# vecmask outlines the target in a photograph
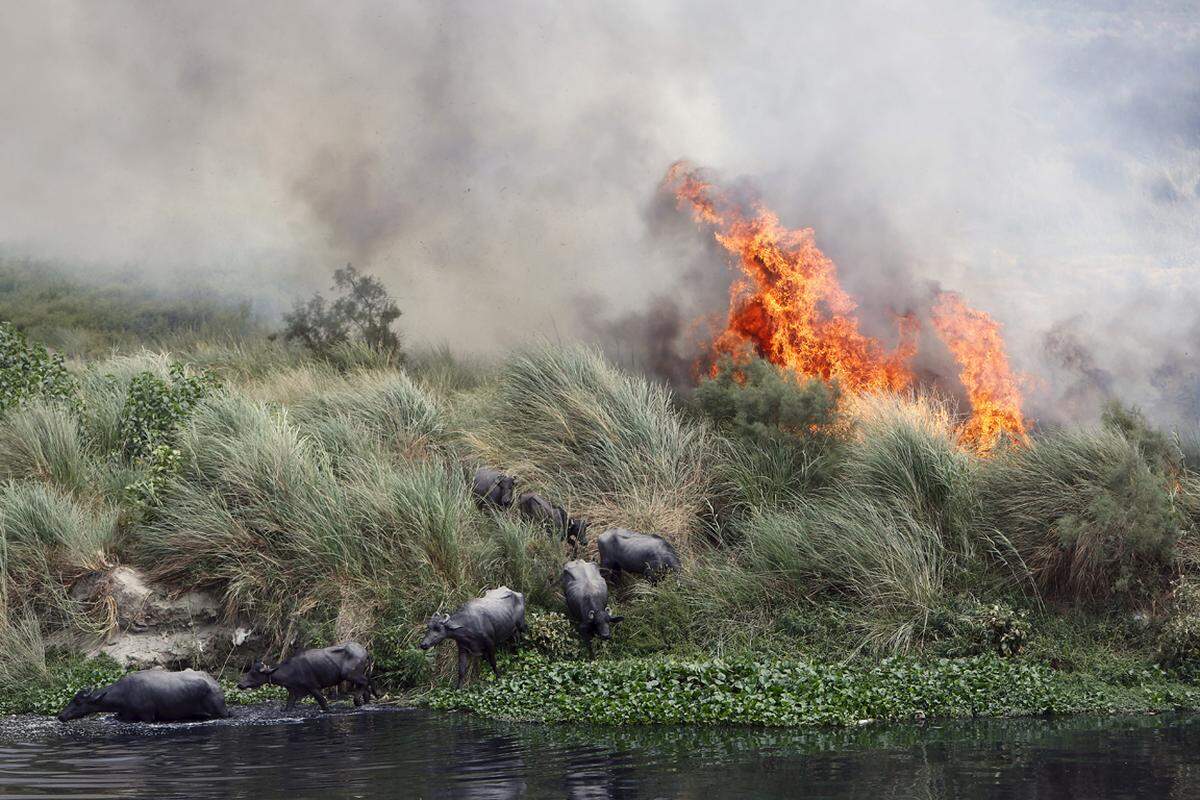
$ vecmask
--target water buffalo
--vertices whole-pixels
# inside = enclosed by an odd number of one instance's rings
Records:
[[[574,560],[565,564],[561,579],[568,615],[574,621],[591,657],[593,635],[607,641],[611,636],[611,626],[621,621],[624,617],[611,615],[607,607],[608,597],[608,588],[595,563],[582,560]]]
[[[372,694],[378,695],[370,679],[371,660],[365,648],[356,642],[348,642],[321,649],[304,650],[273,667],[257,661],[243,674],[237,685],[239,689],[253,689],[268,683],[284,687],[288,692],[287,711],[306,695],[312,696],[323,711],[328,711],[328,703],[321,690],[328,687],[335,687],[343,681],[348,682],[354,692],[354,703],[357,707],[370,700]]]
[[[523,516],[544,525],[550,533],[570,543],[576,551],[580,545],[586,544],[586,531],[589,523],[584,519],[571,518],[562,507],[551,503],[540,495],[532,492],[525,492],[518,497],[517,506]]]
[[[652,581],[656,581],[669,571],[679,571],[680,559],[672,545],[659,535],[638,533],[624,529],[617,528],[608,530],[597,539],[601,567],[613,581],[618,579],[622,571],[643,575]]]
[[[126,722],[166,722],[229,717],[222,690],[216,681],[206,673],[188,669],[177,672],[146,670],[126,675],[110,685],[97,690],[81,689],[58,715],[59,722],[65,722],[96,713],[114,712],[119,720]]]
[[[480,468],[475,472],[472,489],[478,505],[482,508],[489,505],[502,508],[507,508],[512,505],[514,478],[489,468]]]
[[[451,615],[436,615],[427,622],[427,632],[420,644],[421,650],[428,650],[449,637],[458,644],[458,670],[456,687],[461,688],[467,669],[469,655],[484,657],[498,678],[500,674],[495,659],[495,648],[517,634],[527,630],[525,619],[525,600],[524,595],[503,586],[485,593],[483,597],[468,601]]]

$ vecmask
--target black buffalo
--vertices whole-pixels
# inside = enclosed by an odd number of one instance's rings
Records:
[[[498,678],[500,673],[495,660],[495,648],[516,635],[527,630],[525,618],[525,600],[524,595],[503,586],[486,592],[484,596],[467,602],[451,615],[436,615],[427,622],[427,632],[420,644],[421,649],[428,650],[449,637],[458,644],[458,669],[456,686],[461,688],[467,669],[469,655],[484,657]]]
[[[254,663],[242,676],[237,685],[239,689],[253,689],[269,683],[285,688],[288,693],[287,710],[291,710],[298,700],[308,695],[314,698],[324,712],[328,710],[328,703],[320,690],[346,682],[350,684],[356,706],[369,701],[373,693],[378,697],[370,678],[371,660],[365,648],[356,642],[348,642],[321,649],[306,650],[287,659],[279,665],[272,667],[260,661]]]
[[[655,582],[669,571],[678,571],[681,567],[679,556],[671,544],[658,534],[644,534],[618,528],[606,531],[597,540],[601,568],[612,580],[617,580],[623,571],[645,576]]]
[[[589,523],[584,519],[571,518],[561,506],[551,503],[540,495],[532,492],[527,492],[520,495],[517,502],[518,509],[524,517],[544,525],[551,534],[565,540],[576,549],[581,545],[586,544],[586,531]]]
[[[595,563],[582,560],[575,560],[565,564],[561,579],[568,615],[576,624],[577,629],[585,643],[590,657],[592,653],[592,638],[597,635],[603,640],[611,639],[611,626],[622,621],[623,617],[611,615],[607,607],[608,597],[608,588]]]
[[[122,722],[167,722],[224,718],[229,716],[220,686],[209,674],[189,669],[177,672],[146,670],[126,675],[110,685],[96,690],[85,689],[78,692],[57,717],[61,723],[96,713],[113,712]]]
[[[512,505],[515,479],[491,468],[480,468],[475,472],[472,488],[477,504],[482,508],[488,506],[507,508]]]

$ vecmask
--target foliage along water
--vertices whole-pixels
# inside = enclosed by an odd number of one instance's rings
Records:
[[[828,730],[797,730],[678,726],[619,728],[493,722],[469,715],[412,710],[338,710],[326,716],[307,710],[283,719],[275,707],[239,708],[231,721],[169,726],[124,725],[97,717],[67,727],[41,717],[19,717],[0,722],[0,797],[153,797],[632,798],[855,797],[990,798],[1031,797],[1181,798],[1200,796],[1200,774],[1192,767],[1200,742],[1200,715],[994,720]]]

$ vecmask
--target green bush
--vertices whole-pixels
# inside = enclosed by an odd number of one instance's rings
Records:
[[[530,647],[552,661],[566,660],[579,656],[579,639],[574,626],[563,613],[531,610],[527,614],[528,631],[523,638],[522,644]]]
[[[1093,431],[1060,431],[1036,439],[1027,447],[1010,449],[983,466],[981,492],[988,525],[1007,534],[1045,595],[1093,606],[1115,603],[1131,608],[1146,605],[1165,589],[1174,571],[1176,541],[1189,523],[1181,494],[1174,490],[1179,478],[1164,470],[1158,458],[1147,458],[1144,439],[1131,441],[1112,426]]]
[[[701,380],[693,395],[694,404],[719,426],[742,438],[761,444],[785,440],[799,440],[823,435],[835,422],[840,392],[836,384],[829,384],[817,379],[804,379],[792,372],[759,358],[736,362],[727,355],[718,362],[715,375]]]
[[[146,459],[160,446],[174,444],[177,432],[184,421],[188,419],[198,404],[221,384],[209,373],[189,374],[181,364],[171,364],[170,369],[170,380],[165,380],[152,372],[143,372],[135,376],[129,386],[118,421],[118,428],[122,454],[131,460]]]
[[[1191,576],[1182,578],[1174,582],[1171,594],[1170,614],[1160,630],[1157,638],[1156,655],[1157,661],[1163,666],[1189,676],[1200,675],[1200,581]]]
[[[67,370],[61,356],[49,353],[43,344],[29,342],[24,333],[18,330],[9,322],[0,322],[0,412],[31,398],[40,398],[48,400],[72,400],[75,396],[76,382]]]
[[[931,632],[937,641],[934,648],[939,654],[950,657],[967,657],[991,653],[1001,657],[1009,658],[1018,656],[1028,640],[1030,632],[1028,614],[1022,610],[1015,610],[1001,603],[981,604],[975,600],[937,610],[930,623]]]

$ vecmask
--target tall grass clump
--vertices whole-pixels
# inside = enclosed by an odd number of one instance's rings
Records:
[[[14,614],[34,611],[45,627],[87,627],[85,612],[69,596],[67,587],[79,576],[103,566],[115,531],[116,516],[110,508],[83,502],[54,487],[39,483],[10,483],[0,486],[0,590],[0,618],[6,626],[15,619]]]
[[[1123,421],[1109,413],[1102,427],[1092,430],[1057,431],[1035,439],[1029,447],[1010,449],[983,469],[982,496],[990,524],[1010,537],[1029,567],[1041,591],[1049,597],[1090,605],[1118,603],[1136,607],[1150,602],[1164,590],[1175,569],[1175,542],[1190,525],[1176,467],[1160,458],[1161,450],[1148,450],[1145,437],[1131,436]]]
[[[412,456],[436,449],[448,440],[449,435],[442,411],[425,390],[419,386],[402,370],[358,374],[338,387],[306,398],[292,408],[293,417],[328,445],[336,447],[339,439],[345,441],[345,434],[338,431],[339,423],[349,422],[386,450],[402,455]],[[326,426],[331,422],[335,423],[331,431]]]
[[[544,347],[514,356],[504,364],[495,390],[481,404],[481,417],[466,433],[480,460],[510,471],[520,479],[520,488],[533,488],[549,494],[602,526],[612,524],[659,531],[684,545],[700,514],[707,510],[714,479],[712,464],[719,444],[705,424],[687,420],[675,407],[668,388],[644,378],[623,374],[592,349]]]
[[[11,410],[0,418],[0,478],[7,480],[35,480],[51,483],[69,492],[86,492],[93,477],[89,456],[85,451],[77,414],[65,405],[36,402]]]
[[[965,557],[973,556],[977,549],[979,504],[977,474],[978,459],[958,445],[954,419],[945,401],[932,396],[868,395],[854,398],[847,413],[852,430],[845,454],[839,484],[841,491],[858,493],[917,521],[944,536],[948,547]]]
[[[858,603],[873,624],[871,645],[880,650],[906,650],[921,629],[928,614],[944,597],[946,573],[953,557],[939,533],[903,508],[892,507],[855,492],[835,492],[807,502],[790,510],[764,513],[748,525],[741,561],[748,570],[772,580],[782,595],[809,599],[830,594],[846,597]]]
[[[329,453],[283,411],[235,396],[220,396],[205,403],[179,441],[184,463],[180,475],[167,486],[159,512],[138,535],[138,557],[160,577],[179,585],[207,585],[221,591],[231,612],[255,614],[282,642],[297,619],[359,618],[365,628],[378,608],[399,603],[414,620],[447,602],[464,600],[484,584],[488,547],[481,529],[487,522],[472,505],[462,471],[437,459],[353,458],[336,467]]]

